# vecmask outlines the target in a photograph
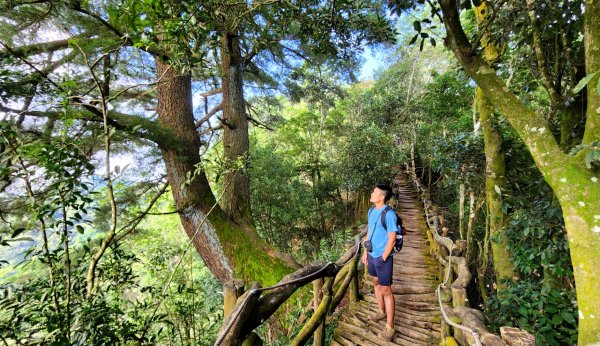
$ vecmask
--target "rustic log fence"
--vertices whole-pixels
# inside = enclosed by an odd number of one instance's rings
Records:
[[[335,262],[306,266],[284,277],[280,282],[273,286],[261,288],[258,283],[253,283],[250,288],[238,298],[230,313],[225,319],[218,335],[215,346],[236,345],[262,345],[262,342],[254,330],[267,320],[282,304],[286,302],[297,289],[309,283],[314,282],[314,289],[320,289],[322,298],[313,300],[315,306],[313,314],[290,344],[296,346],[303,345],[314,335],[314,345],[323,345],[324,341],[323,327],[327,316],[334,312],[349,289],[350,302],[356,302],[359,296],[358,287],[358,264],[362,246],[361,241],[367,231],[366,227],[354,237],[354,241],[349,249]],[[314,296],[319,298],[318,290]]]
[[[533,335],[519,329],[506,327],[501,328],[501,337],[490,332],[485,323],[485,317],[482,312],[469,306],[467,296],[467,288],[472,278],[466,258],[462,256],[466,249],[466,240],[460,240],[454,241],[446,235],[448,231],[444,224],[444,216],[438,213],[438,208],[432,203],[428,189],[420,180],[413,170],[408,169],[407,173],[416,188],[422,203],[428,228],[427,234],[431,255],[438,260],[440,267],[440,278],[445,278],[438,286],[436,291],[441,312],[443,316],[441,332],[442,345],[535,345],[535,339]],[[447,297],[451,296],[451,304],[444,304],[443,296]],[[448,288],[449,281],[452,282]]]

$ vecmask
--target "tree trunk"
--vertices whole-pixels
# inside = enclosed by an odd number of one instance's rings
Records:
[[[174,67],[156,57],[157,76],[160,80],[157,89],[158,103],[157,107],[158,121],[164,130],[171,134],[173,143],[161,143],[161,150],[173,196],[183,228],[207,266],[221,283],[232,283],[234,278],[252,279],[267,283],[273,283],[289,272],[293,264],[268,247],[255,233],[253,229],[240,227],[231,222],[218,206],[203,170],[196,166],[201,164],[199,153],[200,145],[199,136],[195,129],[192,111],[191,80],[190,75],[181,75]],[[210,219],[205,218],[210,211]]]
[[[600,187],[597,176],[584,165],[582,154],[570,157],[563,153],[549,130],[548,124],[541,114],[535,113],[524,105],[504,84],[495,74],[493,69],[471,49],[471,45],[462,28],[455,0],[440,0],[447,34],[446,42],[468,74],[484,92],[488,99],[499,113],[506,117],[528,149],[539,169],[559,200],[563,213],[568,237],[576,287],[579,312],[579,344],[591,344],[600,342],[600,324],[596,321],[600,313],[600,300],[596,298],[597,290],[600,285],[600,275],[596,275],[600,264],[600,219],[598,211],[600,207]],[[600,68],[600,31],[595,16],[600,9],[600,2],[587,0],[585,15],[586,68],[591,70]],[[599,117],[595,111],[600,105],[599,95],[595,94],[598,75],[588,85],[588,106],[586,126],[583,143],[590,143],[600,137],[598,127]]]
[[[598,13],[600,13],[600,1],[596,0],[585,0],[584,35],[585,59],[586,75],[597,74],[587,83],[587,105],[585,131],[582,143],[587,144],[600,140],[600,95],[597,91],[597,87],[600,77],[600,22],[598,19]]]
[[[474,193],[471,189],[469,192],[469,216],[467,226],[467,232],[466,239],[467,243],[466,248],[466,253],[465,257],[470,264],[473,251],[472,246],[473,248],[473,227],[476,214],[475,213],[475,197]]]
[[[477,93],[479,114],[484,141],[484,148],[486,160],[486,174],[485,183],[486,199],[488,207],[488,214],[490,229],[490,235],[497,289],[502,290],[505,286],[502,281],[508,280],[512,280],[513,276],[514,266],[510,259],[510,254],[506,248],[506,240],[503,234],[506,216],[502,207],[502,191],[506,189],[504,156],[502,150],[502,137],[495,125],[493,109],[480,88],[477,88]]]
[[[560,147],[565,151],[567,151],[575,145],[577,144],[577,136],[573,133],[577,131],[577,126],[582,116],[575,107],[568,107],[570,108],[560,109],[559,110],[561,116],[560,127]]]
[[[504,281],[513,279],[514,264],[510,261],[510,254],[506,248],[506,241],[503,235],[506,216],[502,207],[502,192],[506,188],[504,155],[502,151],[502,136],[496,125],[494,110],[481,88],[477,88],[476,92],[479,118],[484,140],[484,149],[486,160],[486,178],[485,182],[486,192],[486,199],[488,207],[488,217],[490,221],[490,238],[492,242],[492,249],[494,268],[496,275],[496,284],[498,291],[505,288]],[[484,58],[489,64],[499,58],[499,54],[494,43],[490,41],[490,36],[488,32],[483,32],[481,42],[484,49]],[[476,20],[481,30],[487,30],[485,27],[490,13],[485,0],[475,8],[476,14]]]
[[[223,135],[224,157],[229,169],[223,180],[223,197],[220,204],[226,213],[239,224],[251,225],[250,192],[250,179],[246,169],[249,161],[249,144],[248,121],[243,93],[243,69],[242,58],[239,45],[239,37],[233,33],[224,33],[221,39],[221,65],[223,100]]]
[[[460,183],[459,194],[459,231],[460,239],[465,239],[464,232],[464,217],[465,191],[465,187],[464,183]]]
[[[413,127],[412,136],[412,140],[410,144],[410,153],[412,169],[412,172],[415,176],[416,174],[415,152],[415,147],[417,139],[417,129],[415,124]]]

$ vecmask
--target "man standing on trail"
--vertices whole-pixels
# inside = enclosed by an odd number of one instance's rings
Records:
[[[385,217],[386,225],[391,225],[386,230],[381,223],[381,218],[382,214],[386,208],[386,204],[393,195],[392,189],[386,185],[377,185],[371,194],[370,201],[376,205],[369,209],[368,218],[368,224],[369,230],[367,234],[367,243],[370,241],[371,246],[365,245],[368,249],[363,253],[362,261],[368,268],[368,272],[372,279],[373,284],[378,305],[378,312],[370,315],[370,319],[376,322],[386,319],[386,326],[380,337],[391,342],[395,333],[394,326],[395,301],[391,290],[393,269],[393,250],[396,240],[396,227],[391,227],[396,225],[397,217],[393,210],[386,212]]]

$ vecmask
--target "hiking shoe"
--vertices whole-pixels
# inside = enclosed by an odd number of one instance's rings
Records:
[[[387,324],[384,330],[380,335],[380,339],[381,338],[387,341],[392,341],[393,338],[395,334],[395,329]]]
[[[383,311],[378,311],[377,313],[373,313],[369,314],[369,317],[372,321],[377,322],[386,318],[387,317],[385,312]]]

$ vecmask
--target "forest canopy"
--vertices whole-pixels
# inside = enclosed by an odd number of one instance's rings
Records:
[[[420,177],[447,223],[447,237],[465,242],[465,257],[473,280],[467,288],[470,305],[486,314],[489,329],[498,332],[501,326],[513,326],[534,334],[539,345],[590,344],[600,341],[600,302],[596,293],[600,283],[600,82],[600,2],[593,0],[547,2],[426,0],[406,1],[179,1],[145,0],[35,1],[13,0],[0,3],[0,338],[4,344],[163,344],[196,345],[213,344],[239,286],[272,285],[305,266],[336,261],[367,217],[370,192],[377,183],[391,184],[394,172],[403,171]],[[312,294],[307,286],[297,291],[278,311],[263,311],[257,333],[266,344],[288,344],[298,333]],[[332,327],[324,331],[330,341]]]

